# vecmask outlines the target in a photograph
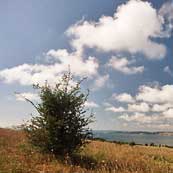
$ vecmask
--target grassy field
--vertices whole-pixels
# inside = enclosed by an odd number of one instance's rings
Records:
[[[62,161],[56,158],[52,155],[45,154],[41,154],[38,150],[29,145],[25,136],[21,131],[10,130],[6,129],[0,129],[0,173],[97,173],[114,173],[173,173],[173,149],[162,147],[140,146],[130,146],[127,144],[123,144],[123,145],[112,143],[96,141],[93,141],[89,144],[79,153],[72,159],[66,159],[66,161]]]

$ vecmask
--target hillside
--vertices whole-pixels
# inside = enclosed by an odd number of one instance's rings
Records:
[[[30,146],[28,143],[24,133],[20,131],[11,130],[7,129],[0,129],[0,173],[11,173],[9,172],[18,173],[91,173],[97,173],[95,172],[104,173],[112,172],[121,173],[173,173],[173,149],[162,147],[140,146],[132,146],[125,144],[122,145],[108,142],[93,141],[85,147],[83,151],[74,157],[72,160],[68,159],[63,162],[60,159],[56,158],[52,155],[45,154],[41,154],[38,150]]]

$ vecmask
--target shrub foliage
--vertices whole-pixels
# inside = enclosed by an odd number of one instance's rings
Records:
[[[46,82],[44,86],[34,85],[34,88],[39,90],[40,103],[36,104],[26,98],[25,99],[31,103],[35,108],[39,114],[37,116],[33,116],[29,123],[25,124],[24,128],[26,131],[30,142],[34,145],[38,147],[45,152],[51,152],[57,155],[62,155],[71,154],[78,150],[80,147],[86,143],[88,138],[92,137],[92,131],[87,127],[93,120],[93,114],[86,115],[85,103],[87,100],[89,92],[85,93],[82,92],[80,87],[82,80],[74,84],[72,74],[69,72],[64,74],[60,82],[55,85],[57,86],[52,87]]]

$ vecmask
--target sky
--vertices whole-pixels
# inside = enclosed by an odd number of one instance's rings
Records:
[[[21,96],[24,96],[32,100],[36,103],[39,102],[38,95],[32,88],[32,84],[38,83],[43,84],[46,80],[53,86],[57,82],[64,72],[68,70],[68,66],[76,78],[82,78],[87,76],[87,80],[82,84],[84,89],[90,88],[90,95],[86,105],[87,108],[95,113],[95,121],[90,127],[99,130],[123,130],[134,131],[138,130],[153,131],[173,131],[173,1],[169,0],[153,0],[149,1],[135,0],[131,0],[127,1],[123,0],[89,0],[85,1],[81,0],[32,0],[28,1],[18,0],[11,1],[7,0],[5,1],[0,1],[0,21],[1,21],[0,34],[0,127],[6,127],[18,125],[30,119],[32,114],[36,114],[32,105],[24,101]],[[17,92],[21,94],[14,94]]]

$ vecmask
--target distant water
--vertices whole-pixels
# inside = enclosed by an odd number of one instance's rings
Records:
[[[115,141],[128,142],[132,142],[132,141],[136,143],[137,144],[148,144],[153,143],[157,145],[161,144],[166,145],[173,146],[173,136],[164,136],[156,133],[152,133],[138,132],[137,133],[131,132],[126,132],[108,131],[93,131],[94,135],[94,137],[102,138],[107,140],[110,141]]]

